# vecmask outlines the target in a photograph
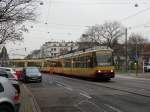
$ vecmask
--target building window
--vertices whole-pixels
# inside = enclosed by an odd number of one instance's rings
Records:
[[[56,48],[54,48],[54,51],[56,51]]]
[[[58,53],[54,53],[54,56],[58,55],[56,54]]]

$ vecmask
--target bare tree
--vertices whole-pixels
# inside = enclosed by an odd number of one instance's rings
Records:
[[[115,22],[105,22],[104,24],[100,25],[96,25],[88,28],[87,32],[85,34],[87,35],[86,39],[85,37],[81,37],[80,40],[92,41],[96,42],[100,45],[106,45],[106,46],[111,48],[114,49],[114,48],[118,43],[119,38],[121,38],[124,33],[123,34],[123,29],[122,25],[118,22],[114,21]]]
[[[144,38],[141,34],[136,33],[132,33],[129,37],[128,41],[129,53],[129,54],[132,59],[134,55],[136,55],[141,56],[143,52],[144,45],[148,42],[148,40]]]
[[[27,32],[28,30],[24,27],[26,26],[20,26],[20,27],[13,23],[4,23],[6,24],[2,23],[4,24],[0,24],[0,44],[1,44],[11,41],[11,42],[18,41],[19,39],[19,41],[23,40],[23,32]]]
[[[114,21],[115,22],[106,22],[102,25],[101,26],[101,27],[99,31],[99,35],[100,34],[104,43],[105,44],[109,47],[113,49],[115,48],[118,43],[119,38],[121,38],[124,34],[123,29],[124,29],[122,25],[118,22]]]
[[[23,26],[20,25],[25,21],[30,20],[34,21],[36,17],[35,13],[35,9],[41,1],[39,0],[0,0],[0,44],[7,43],[5,42],[12,41],[23,40],[22,34],[23,36],[23,31],[28,31],[23,24]]]
[[[0,22],[6,22],[15,21],[19,23],[27,20],[34,20],[35,18],[35,14],[34,12],[37,5],[36,2],[37,4],[37,0],[0,0]]]

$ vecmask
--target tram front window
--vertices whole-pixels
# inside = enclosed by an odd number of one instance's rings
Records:
[[[112,66],[112,57],[109,55],[98,55],[100,56],[96,56],[97,66]]]

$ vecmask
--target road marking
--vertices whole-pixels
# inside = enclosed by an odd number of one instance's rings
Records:
[[[62,87],[68,90],[73,91],[73,89],[66,84],[62,83],[58,81],[56,81],[57,85]],[[80,90],[80,93],[79,94],[89,99],[93,98],[90,96],[90,94],[89,96],[87,92]]]
[[[69,87],[65,84],[61,83],[57,81],[56,81],[58,86],[62,87],[68,90],[72,91],[74,90],[70,87]]]
[[[108,104],[104,104],[104,105],[113,110],[117,112],[123,112],[121,110],[115,107]]]
[[[84,93],[78,93],[81,95],[88,98],[89,99],[93,98],[91,96]]]
[[[63,87],[71,91],[73,91],[73,89],[69,87]]]
[[[65,86],[67,85],[63,83],[58,81],[54,81],[57,83],[63,86]]]
[[[62,85],[58,84],[57,85],[62,87]]]
[[[98,106],[97,104],[86,99],[87,100],[83,100],[78,103],[79,104],[73,105],[80,110],[82,110],[78,107],[82,106],[82,104],[89,104],[89,107],[90,106],[94,106],[93,109],[94,107],[97,111],[96,112],[102,111],[103,112],[108,112]],[[88,106],[88,105],[87,105],[87,106]]]

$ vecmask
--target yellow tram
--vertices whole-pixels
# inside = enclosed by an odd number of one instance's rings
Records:
[[[47,66],[42,67],[42,71],[58,74],[60,74],[72,76],[82,77],[97,78],[102,78],[108,80],[111,78],[114,78],[115,74],[112,57],[112,50],[107,48],[91,48],[93,49],[89,49],[82,51],[75,52],[60,56],[56,58],[49,59],[45,61],[46,65]]]

